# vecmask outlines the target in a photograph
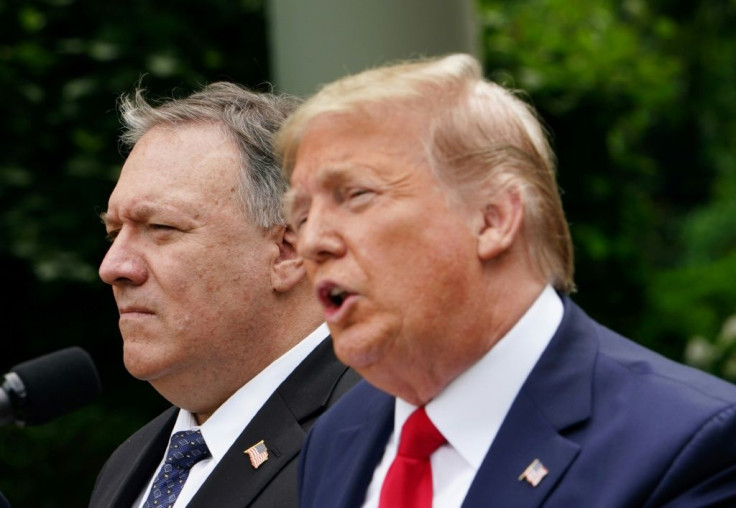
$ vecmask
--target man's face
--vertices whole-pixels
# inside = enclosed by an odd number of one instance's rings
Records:
[[[119,324],[124,343],[125,366],[135,377],[149,381],[161,391],[174,382],[184,389],[187,383],[207,383],[249,368],[242,359],[249,357],[257,369],[268,346],[254,343],[254,338],[260,336],[259,317],[265,315],[271,292],[268,273],[269,262],[277,247],[267,241],[266,235],[249,221],[237,194],[237,175],[240,159],[237,149],[221,130],[212,125],[197,124],[172,127],[156,127],[147,132],[135,146],[124,165],[118,182],[110,198],[105,218],[106,228],[113,241],[99,269],[100,277],[112,287],[120,314]]]
[[[419,126],[401,119],[370,125],[334,115],[326,115],[313,120],[301,142],[291,180],[292,187],[287,206],[289,219],[298,232],[298,251],[304,257],[307,272],[324,307],[339,358],[378,385],[417,364],[430,371],[451,351],[463,348],[462,332],[477,306],[473,288],[480,276],[474,229],[478,225],[470,207],[449,199],[449,192],[434,175],[425,159],[416,133]]]

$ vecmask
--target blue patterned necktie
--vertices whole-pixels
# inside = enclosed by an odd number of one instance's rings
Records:
[[[178,432],[172,435],[165,462],[157,474],[145,504],[143,508],[169,508],[174,504],[182,489],[192,466],[201,460],[211,456],[200,430],[188,430],[182,432]]]

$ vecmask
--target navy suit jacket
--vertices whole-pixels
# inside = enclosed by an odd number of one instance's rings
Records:
[[[358,381],[359,377],[336,359],[332,347],[332,341],[328,338],[323,341],[285,380],[257,413],[212,472],[187,506],[191,508],[245,508],[295,508],[298,504],[296,475],[297,457],[307,431],[320,414]],[[153,476],[167,447],[178,409],[172,407],[127,439],[109,458],[98,477],[89,504],[89,508],[131,508],[133,503]],[[252,467],[244,450],[264,439],[269,451],[269,459],[256,470]]]
[[[736,507],[736,386],[657,355],[597,324],[567,298],[563,298],[565,310],[561,325],[515,399],[468,492],[462,507],[534,508]],[[300,460],[300,499],[302,508],[360,508],[375,469],[393,430],[394,398],[362,382],[319,420],[307,437]],[[550,472],[536,487],[518,478],[534,459],[539,459]],[[481,387],[492,394],[493,387]]]

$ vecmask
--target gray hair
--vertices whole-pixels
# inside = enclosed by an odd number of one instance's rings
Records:
[[[332,82],[298,108],[277,133],[275,143],[277,154],[282,158],[286,177],[290,177],[299,145],[311,122],[319,116],[333,114],[379,122],[388,115],[405,115],[409,117],[425,119],[420,136],[426,158],[436,175],[456,196],[466,199],[484,191],[513,187],[520,193],[525,212],[522,234],[525,239],[533,269],[557,289],[567,292],[573,291],[573,248],[555,177],[555,158],[548,142],[546,133],[533,108],[508,89],[484,79],[479,61],[469,55],[457,54],[438,58],[399,63],[373,69]]]
[[[216,82],[184,98],[173,99],[154,105],[144,98],[145,90],[138,88],[134,94],[122,96],[119,101],[119,110],[124,128],[119,141],[130,150],[147,131],[155,126],[200,123],[208,123],[222,126],[224,131],[234,142],[241,153],[242,167],[238,175],[239,195],[246,212],[254,223],[265,229],[278,225],[284,225],[281,200],[288,185],[274,156],[272,141],[273,135],[299,103],[298,99],[287,95],[268,93],[256,93],[236,84],[227,82]]]

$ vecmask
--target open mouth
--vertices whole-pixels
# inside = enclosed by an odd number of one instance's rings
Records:
[[[342,306],[346,299],[350,297],[353,294],[343,288],[332,283],[320,283],[317,293],[320,301],[327,310],[337,310]]]

